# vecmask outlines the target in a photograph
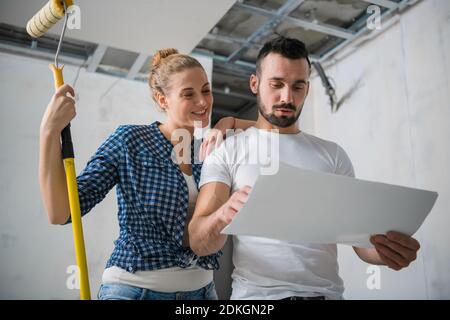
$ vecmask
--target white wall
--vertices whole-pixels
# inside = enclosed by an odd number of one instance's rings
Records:
[[[381,290],[369,290],[365,284],[369,276],[366,272],[368,265],[360,261],[350,247],[340,246],[339,255],[342,276],[346,286],[345,297],[361,299],[450,299],[450,234],[448,230],[450,223],[450,171],[447,167],[450,162],[450,54],[450,2],[446,0],[424,0],[401,16],[400,20],[380,35],[326,70],[327,74],[336,81],[338,98],[342,96],[361,79],[359,87],[337,113],[332,114],[319,77],[312,80],[312,89],[306,110],[310,114],[305,121],[310,131],[320,137],[338,142],[347,152],[352,160],[358,178],[433,190],[439,192],[437,203],[416,236],[422,245],[418,258],[408,269],[398,272],[381,267]]]
[[[1,148],[0,163],[0,299],[78,299],[78,290],[68,290],[65,283],[69,276],[66,272],[67,267],[75,264],[71,225],[63,226],[53,226],[49,224],[40,199],[38,180],[38,137],[41,118],[54,90],[52,76],[47,62],[4,54],[0,54],[0,144]],[[165,117],[153,104],[147,84],[94,73],[88,73],[82,68],[75,89],[78,95],[77,108],[77,116],[72,123],[72,133],[75,151],[77,172],[81,171],[100,144],[121,124],[148,124],[156,120],[163,121]],[[83,222],[91,288],[91,294],[95,299],[101,280],[101,274],[113,248],[113,241],[118,237],[117,208],[114,188],[104,200],[83,218]],[[72,83],[78,68],[66,66],[64,72],[66,83]],[[212,60],[201,57],[200,61],[204,66],[211,80]]]

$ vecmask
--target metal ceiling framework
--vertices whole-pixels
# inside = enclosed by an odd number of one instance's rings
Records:
[[[208,55],[218,62],[234,63],[239,66],[253,68],[255,67],[254,63],[246,61],[239,60],[240,54],[252,45],[262,47],[262,44],[256,41],[271,32],[283,21],[287,22],[295,26],[340,38],[344,40],[339,45],[328,52],[318,56],[313,54],[311,56],[311,60],[323,62],[325,60],[339,49],[350,43],[367,30],[366,22],[368,14],[364,15],[353,25],[347,29],[340,28],[332,25],[316,22],[312,22],[304,19],[294,18],[288,15],[307,0],[288,0],[279,10],[273,11],[246,4],[242,1],[238,1],[233,7],[251,14],[261,15],[269,18],[269,21],[256,30],[251,36],[245,39],[216,34],[209,32],[204,39],[211,39],[226,42],[238,43],[241,47],[228,56],[217,55],[212,52]],[[386,9],[382,13],[381,20],[396,11],[403,8],[409,3],[417,2],[418,1],[402,0],[397,2],[390,0],[362,0],[362,1],[379,6]],[[197,47],[193,52],[202,55],[206,52]]]
[[[324,62],[365,33],[369,31],[367,24],[367,20],[370,14],[366,12],[363,14],[353,23],[349,27],[345,28],[330,24],[291,16],[292,13],[303,4],[307,0],[288,0],[281,7],[276,10],[271,10],[248,4],[241,0],[236,2],[229,12],[233,9],[253,15],[259,15],[268,18],[265,22],[255,30],[251,35],[246,38],[233,37],[228,35],[218,33],[214,27],[204,38],[208,40],[215,40],[220,42],[237,44],[240,47],[228,55],[221,55],[214,52],[214,50],[206,50],[199,46],[192,52],[201,55],[206,55],[212,57],[214,61],[214,75],[216,76],[225,72],[235,72],[239,71],[247,82],[248,77],[255,69],[255,62],[242,59],[243,54],[251,47],[259,49],[263,46],[261,40],[275,34],[274,30],[282,23],[288,23],[292,26],[334,37],[339,39],[336,45],[322,52],[312,52],[310,57],[312,62],[320,63]],[[381,16],[379,20],[383,21],[394,13],[402,10],[407,6],[418,1],[416,0],[361,0],[369,5],[376,5],[380,7]],[[247,100],[243,107],[237,108],[230,108],[231,105],[215,106],[215,110],[220,111],[220,115],[240,115],[245,113],[249,108],[249,106],[254,106],[253,96],[247,95],[247,99],[240,91],[233,91],[216,88],[214,94],[225,95],[235,97],[237,96]],[[222,108],[231,110],[229,113],[223,111]]]
[[[338,5],[338,3],[357,4],[361,9],[373,4],[380,7],[382,23],[386,18],[421,0],[334,0],[314,2],[310,0],[238,0],[221,20],[227,19],[234,14],[245,14],[264,22],[260,24],[250,25],[249,35],[244,37],[218,32],[219,21],[191,53],[210,57],[214,60],[213,77],[213,90],[217,103],[215,107],[217,116],[242,114],[255,106],[255,99],[248,89],[248,77],[255,69],[256,55],[264,42],[277,33],[277,28],[284,26],[314,35],[324,44],[310,50],[312,62],[322,63],[364,34],[368,32],[367,21],[370,15],[363,9],[356,19],[346,26],[300,17],[298,12],[304,7],[310,7],[321,3]],[[86,66],[88,72],[102,72],[129,79],[146,80],[147,74],[146,66],[151,58],[150,54],[141,54],[110,48],[101,44],[85,43],[68,39],[63,44],[61,55],[62,62]],[[48,59],[52,56],[58,39],[48,35],[35,41],[26,35],[26,30],[0,23],[0,50]],[[209,40],[213,44],[221,44],[231,51],[227,54],[220,53],[216,48],[205,45]],[[269,3],[271,8],[267,8],[263,3]],[[114,62],[105,65],[105,61]],[[214,123],[218,117],[213,118]]]

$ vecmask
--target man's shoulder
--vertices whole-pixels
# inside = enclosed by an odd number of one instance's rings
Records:
[[[215,162],[216,161],[230,161],[230,159],[236,159],[240,153],[245,147],[246,143],[248,143],[248,138],[251,134],[251,130],[250,128],[246,130],[239,130],[231,131],[227,132],[226,138],[222,142],[219,146],[214,149],[205,159],[204,166]]]
[[[322,145],[327,146],[332,146],[334,147],[338,145],[336,142],[322,138],[319,137],[315,135],[302,131],[303,136],[307,139],[313,143]]]
[[[325,149],[331,153],[335,153],[339,150],[337,149],[342,149],[342,148],[339,144],[334,141],[329,140],[315,136],[315,135],[304,132],[302,132],[305,139],[307,140],[313,145],[322,149]]]
[[[255,128],[251,127],[245,130],[240,129],[233,132],[233,134],[228,134],[226,138],[223,142],[220,147],[227,150],[228,151],[237,151],[236,147],[243,144],[244,143],[248,142],[248,138],[254,135],[255,134],[254,129]]]
[[[333,160],[335,168],[335,173],[341,174],[354,177],[354,173],[353,166],[349,157],[343,147],[342,147],[336,142],[320,138],[316,136],[309,134],[305,134],[305,137],[315,145],[315,149],[319,152],[325,153],[329,155]]]
[[[227,139],[230,138],[234,138],[238,140],[241,140],[248,136],[254,135],[255,134],[257,129],[256,128],[252,126],[244,130],[242,129],[234,129],[231,131],[231,135],[227,130]]]

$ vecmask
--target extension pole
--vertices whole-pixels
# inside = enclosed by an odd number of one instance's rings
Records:
[[[80,288],[80,296],[81,300],[91,300],[86,255],[81,217],[81,213],[76,178],[76,173],[74,159],[74,153],[69,123],[63,130],[61,133],[62,147],[62,154],[65,170],[71,216],[72,226],[74,241],[76,260],[78,268],[78,273]],[[55,85],[55,90],[62,86],[64,83],[62,71],[63,67],[59,68],[53,64],[49,65],[53,72]]]

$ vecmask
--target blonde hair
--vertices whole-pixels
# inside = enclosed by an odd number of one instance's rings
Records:
[[[177,49],[171,48],[158,50],[155,54],[151,62],[149,80],[149,85],[152,92],[152,98],[157,103],[156,94],[159,93],[163,94],[167,93],[169,86],[169,79],[171,75],[190,68],[199,67],[203,69],[202,65],[194,58],[188,55],[180,54]]]

